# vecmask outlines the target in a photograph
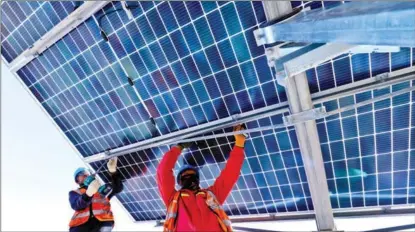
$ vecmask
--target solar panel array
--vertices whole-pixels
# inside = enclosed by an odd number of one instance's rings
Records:
[[[130,21],[123,10],[107,13],[121,8],[120,2],[112,2],[83,23],[16,73],[46,110],[83,157],[213,121],[286,101],[285,90],[275,82],[272,70],[268,67],[264,47],[257,47],[252,33],[259,24],[266,21],[262,2],[127,2],[135,18]],[[412,135],[414,131],[413,93],[318,120],[317,124],[333,208],[342,208],[415,203],[415,165]],[[226,211],[231,215],[244,215],[266,213],[306,211],[314,210],[294,127],[251,133],[245,148],[246,157],[239,180],[224,205]],[[117,197],[136,221],[164,219],[165,207],[160,198],[155,179],[156,167],[169,146],[159,146],[119,157],[119,168],[125,181],[125,190]],[[315,93],[372,77],[378,74],[415,65],[415,48],[402,48],[399,53],[391,53],[342,55],[307,71],[311,92]],[[41,35],[49,22],[59,22],[51,17],[62,19],[56,5],[61,4],[67,14],[75,3],[43,3],[9,2],[2,5],[2,9],[8,16],[2,18],[2,40],[10,44],[2,43],[2,56],[9,62],[35,41],[17,41],[18,37],[39,17],[37,13],[24,12],[28,20],[6,21],[17,14],[7,4],[17,4],[21,10],[26,7],[34,12],[47,12],[46,18],[30,29]],[[233,137],[224,137],[201,142],[181,157],[175,169],[186,163],[201,167],[202,187],[208,187],[219,174],[233,146]],[[369,91],[323,103],[329,111],[412,85],[408,82],[378,90]],[[282,124],[282,113],[274,116],[248,122],[247,128]],[[302,7],[311,3],[312,8],[329,7],[339,3],[303,2],[292,2],[293,7]],[[106,43],[100,35],[99,22],[109,39]],[[230,127],[210,134],[229,132]],[[108,182],[108,173],[102,173],[102,178]],[[96,169],[103,161],[90,164]],[[129,85],[128,77],[133,78],[134,86]]]

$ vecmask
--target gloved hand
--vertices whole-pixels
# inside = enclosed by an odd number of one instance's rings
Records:
[[[192,147],[191,146],[195,143],[193,142],[189,142],[185,143],[178,143],[177,146],[178,147],[182,150],[186,148]]]
[[[117,157],[113,157],[115,158],[112,158],[108,161],[107,166],[110,173],[114,173],[116,172],[117,164]]]
[[[86,193],[89,197],[92,197],[96,192],[97,194],[97,192],[100,187],[100,182],[99,184],[98,180],[94,179],[88,186]]]
[[[107,197],[112,193],[113,189],[111,184],[103,184],[105,185],[101,185],[98,190],[98,192],[99,192],[101,196],[106,197]]]
[[[96,178],[92,175],[88,175],[90,176],[86,177],[83,184],[86,186],[89,186],[91,182],[93,182],[95,179]]]
[[[235,145],[239,147],[242,147],[243,148],[245,143],[246,137],[242,134],[236,134],[235,136],[234,134],[235,140]],[[239,131],[244,129],[245,128],[241,125],[238,125],[234,127],[234,131]]]

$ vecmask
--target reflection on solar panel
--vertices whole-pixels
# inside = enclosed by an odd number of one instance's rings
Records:
[[[7,1],[1,6],[2,21],[1,30],[2,55],[9,63],[20,54],[31,46],[51,29],[75,10],[75,6],[80,6],[82,2],[65,1],[63,2],[43,2],[29,1],[25,2]]]
[[[103,16],[106,12],[121,8],[120,2],[112,2],[83,23],[17,72],[19,76],[84,158],[98,153],[200,125],[237,114],[248,112],[287,101],[285,89],[277,84],[269,67],[264,48],[256,46],[253,31],[266,20],[262,2],[129,2],[134,18],[130,21],[123,10]],[[413,136],[415,132],[413,108],[414,96],[411,92],[317,120],[317,125],[333,209],[415,203],[415,164]],[[245,215],[282,212],[313,211],[313,205],[295,130],[293,126],[251,133],[245,148],[246,157],[239,180],[223,206],[230,215]],[[164,153],[169,150],[169,146],[160,146],[135,152],[119,157],[120,170],[125,180],[125,190],[117,197],[136,221],[164,219],[165,207],[160,198],[155,179],[156,168]],[[413,66],[415,62],[415,48],[402,48],[398,53],[383,53],[343,55],[306,71],[311,93],[317,93],[373,77],[379,74]],[[73,3],[6,2],[1,9],[7,17],[2,17],[2,55],[9,63],[72,11]],[[201,167],[201,187],[208,187],[219,174],[234,143],[232,136],[201,141],[181,158],[174,171],[186,163]],[[413,82],[404,82],[383,88],[360,93],[321,103],[329,111],[413,86]],[[282,116],[288,114],[288,110],[245,123],[249,129],[282,124]],[[310,4],[313,8],[333,6],[342,3],[292,2],[293,8]],[[98,20],[102,16],[102,28],[108,36],[110,42],[105,42],[100,35]],[[31,35],[37,34],[37,38],[24,36],[30,25]],[[206,135],[230,132],[230,127]],[[90,164],[96,170],[104,161],[98,161]],[[133,78],[134,86],[129,85],[127,76]],[[108,181],[108,173],[102,173],[103,180]],[[16,13],[19,8],[24,14]]]

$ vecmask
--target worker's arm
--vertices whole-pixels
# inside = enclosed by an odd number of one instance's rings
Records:
[[[245,136],[241,134],[235,134],[235,144],[233,149],[230,154],[229,158],[225,167],[219,176],[211,187],[209,188],[215,195],[220,204],[223,204],[237,181],[239,177],[240,173],[245,157],[244,152]],[[239,125],[234,127],[234,131],[238,131],[244,129],[243,125]]]
[[[111,194],[107,197],[110,199],[114,196],[119,193],[123,190],[123,185],[120,173],[118,172],[120,171],[116,171],[116,172],[110,174],[111,176],[111,184],[113,188],[113,190]]]
[[[239,177],[240,173],[244,160],[244,148],[235,146],[231,152],[229,158],[225,167],[210,189],[216,196],[220,204],[223,204],[237,181]]]
[[[69,194],[69,199],[71,207],[74,210],[81,210],[87,208],[91,203],[91,201],[92,197],[90,197],[85,193],[81,195],[74,191],[70,191]]]
[[[107,167],[110,174],[112,190],[111,194],[108,195],[109,200],[110,199],[117,194],[123,190],[123,186],[121,176],[118,170],[117,169],[117,164],[118,158],[116,157],[112,157],[107,163]]]
[[[163,200],[167,207],[169,205],[169,201],[172,195],[176,192],[175,187],[175,180],[173,170],[174,167],[182,150],[181,146],[175,146],[169,150],[163,157],[163,158],[158,166],[157,171],[157,182],[160,193]]]

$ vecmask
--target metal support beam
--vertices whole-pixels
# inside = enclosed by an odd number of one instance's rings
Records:
[[[319,139],[315,119],[304,123],[296,124],[295,128],[307,178],[314,208],[317,227],[319,231],[322,230],[336,230],[334,222],[327,182]],[[291,111],[294,114],[313,109],[313,105],[306,76],[304,72],[287,79],[286,91]]]
[[[309,69],[338,56],[346,53],[353,54],[369,52],[400,52],[400,47],[382,46],[363,46],[353,45],[338,43],[332,43],[330,44],[311,44],[300,48],[296,47],[296,50],[291,53],[285,55],[281,57],[276,57],[274,66],[276,70],[276,79],[280,85],[285,86],[285,79],[289,76],[293,76]],[[278,50],[282,50],[281,46]]]
[[[16,72],[39,55],[66,35],[80,24],[82,23],[111,1],[86,1],[83,5],[79,7],[68,16],[49,31],[37,41],[29,48],[12,61],[9,65],[11,72]]]
[[[336,230],[334,222],[327,182],[319,139],[315,119],[304,123],[300,123],[295,125],[296,132],[299,145],[309,186],[314,208],[316,222],[318,230]],[[300,114],[305,111],[313,110],[313,105],[306,75],[304,72],[292,77],[288,75],[286,81],[286,92],[290,109],[292,114]],[[277,4],[271,4],[274,2],[270,2],[265,6],[269,6],[269,8],[264,8],[267,16],[274,16],[272,17],[267,17],[268,22],[274,20],[277,15],[271,13],[277,11],[275,8],[281,7]],[[314,50],[323,45],[309,45],[310,51]],[[283,39],[278,39],[273,42],[282,41],[290,41]],[[255,33],[256,38],[261,34]],[[278,65],[276,64],[276,71],[278,71]],[[303,51],[308,49],[299,49]],[[294,15],[294,19],[298,17]],[[308,41],[300,41],[303,42],[310,42]],[[290,19],[286,21],[291,21]]]
[[[379,45],[409,47],[415,47],[415,19],[415,2],[350,2],[329,9],[325,8],[301,12],[294,17],[286,21],[255,30],[255,35],[258,45],[272,44],[278,41],[285,41],[313,43],[343,43],[359,45]]]

